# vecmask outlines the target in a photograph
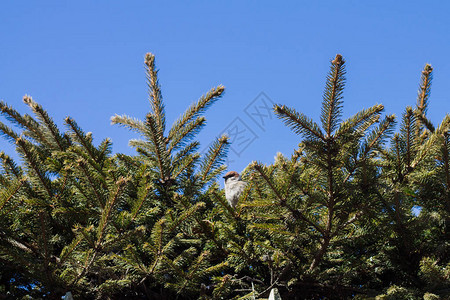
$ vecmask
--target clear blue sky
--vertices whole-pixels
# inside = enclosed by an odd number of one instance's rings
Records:
[[[233,144],[237,153],[230,152],[230,169],[240,171],[254,159],[270,164],[278,150],[289,156],[300,140],[276,118],[252,119],[246,112],[262,100],[258,96],[262,92],[274,102],[294,107],[318,121],[323,90],[330,59],[340,52],[347,61],[347,87],[344,93],[345,118],[376,103],[384,104],[387,112],[400,116],[406,106],[415,104],[421,69],[425,63],[431,63],[435,69],[429,114],[435,123],[440,122],[449,110],[450,64],[450,2],[444,1],[168,1],[24,1],[2,0],[0,6],[0,98],[23,112],[29,112],[21,100],[26,93],[43,105],[61,126],[65,116],[70,115],[87,131],[92,131],[97,142],[106,137],[112,138],[115,152],[135,153],[128,145],[128,139],[136,137],[123,128],[110,125],[110,117],[115,114],[125,114],[143,119],[149,108],[148,104],[143,60],[146,52],[155,53],[169,123],[176,119],[188,105],[215,85],[222,84],[227,88],[224,98],[207,112],[208,125],[199,137],[204,147],[217,135],[227,129],[247,130],[247,136]],[[14,150],[2,139],[0,149],[12,154]]]

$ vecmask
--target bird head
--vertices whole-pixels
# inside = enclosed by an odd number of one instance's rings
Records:
[[[228,181],[236,181],[240,180],[240,175],[235,171],[229,171],[229,172],[225,174],[226,175],[222,177],[225,179],[225,184]]]

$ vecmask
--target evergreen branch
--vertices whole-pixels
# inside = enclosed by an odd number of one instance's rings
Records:
[[[207,94],[202,96],[197,102],[192,104],[184,113],[173,125],[169,133],[168,137],[171,141],[175,137],[182,128],[185,127],[188,122],[197,117],[218,100],[219,100],[223,93],[225,88],[221,84],[219,86],[210,90]],[[175,145],[177,143],[171,142]]]
[[[402,135],[402,139],[406,144],[405,155],[406,153],[406,165],[408,169],[411,165],[411,162],[413,154],[413,151],[415,147],[415,119],[412,108],[408,106],[406,109],[406,111],[403,116],[402,128],[401,129]]]
[[[28,128],[27,123],[23,118],[22,115],[10,106],[7,105],[4,101],[0,101],[0,113],[6,117],[8,121],[9,121],[21,126],[23,128]]]
[[[2,160],[3,170],[7,173],[5,174],[10,174],[12,173],[16,179],[18,179],[22,178],[23,174],[23,172],[20,166],[17,166],[17,165],[11,157],[7,155],[2,151],[0,153],[0,159]]]
[[[55,192],[55,198],[54,196],[55,202],[59,202],[57,201],[60,200],[63,193],[66,188],[68,181],[69,178],[67,170],[66,169],[63,176],[63,180],[62,185],[58,192]]]
[[[193,142],[177,153],[177,155],[172,159],[173,163],[172,177],[173,179],[177,179],[182,173],[190,167],[197,162],[200,157],[200,153],[193,153],[198,147],[199,143],[197,142]]]
[[[342,95],[345,84],[345,61],[341,55],[337,54],[335,58],[331,63],[330,71],[327,77],[327,82],[323,97],[321,119],[322,125],[326,132],[326,138],[331,137],[332,132],[337,128],[342,112]]]
[[[171,232],[177,228],[182,223],[188,218],[194,214],[200,209],[205,207],[205,203],[203,202],[197,202],[197,203],[188,208],[183,211],[181,215],[177,217],[177,218],[168,228],[168,232]]]
[[[10,185],[10,181],[9,178],[7,178],[6,174],[4,174],[0,173],[0,187],[8,187]]]
[[[393,127],[395,124],[395,115],[389,115],[379,124],[378,128],[375,129],[367,138],[362,147],[363,157],[366,157],[369,152],[373,149],[379,145],[384,142],[385,138],[393,131]]]
[[[410,165],[409,165],[411,170],[414,170],[419,163],[430,153],[431,153],[431,148],[435,147],[436,145],[437,135],[433,134],[425,143],[421,145],[416,154],[413,161],[412,161]]]
[[[297,168],[294,166],[291,174],[287,174],[289,177],[289,181],[285,189],[285,196],[283,197],[288,197],[291,192],[292,189],[296,186],[298,186],[299,180],[300,182],[299,177],[297,174]],[[304,189],[302,186],[301,190],[304,191]]]
[[[166,146],[165,139],[161,132],[159,128],[157,117],[153,114],[147,114],[147,124],[150,130],[152,142],[155,147],[155,154],[158,165],[160,172],[161,179],[164,180],[169,179],[168,156]]]
[[[355,213],[351,218],[344,222],[340,222],[340,223],[337,227],[336,231],[331,235],[331,237],[335,237],[340,231],[349,225],[354,223],[355,222],[362,216],[362,212],[357,212],[359,213]]]
[[[33,129],[34,129],[40,125],[33,119],[29,116],[27,115],[23,116],[10,106],[7,105],[4,101],[0,101],[0,113],[5,116],[7,120],[15,124],[20,126],[21,128],[26,129],[33,131]]]
[[[11,234],[0,231],[0,236],[1,240],[5,241],[10,245],[23,251],[27,253],[32,254],[37,257],[39,257],[40,253],[38,249],[34,247],[35,246],[31,244],[16,237],[14,239]]]
[[[173,267],[174,266],[177,270],[176,269],[177,273],[179,269],[184,267],[192,263],[191,258],[197,253],[197,249],[192,246],[184,250],[176,257],[172,260]],[[184,273],[179,273],[180,277],[185,277]]]
[[[205,259],[209,254],[209,252],[208,251],[204,251],[197,257],[196,261],[191,267],[187,276],[188,279],[192,279],[194,275],[200,267],[202,263],[203,263]]]
[[[398,179],[397,180],[401,182],[402,182],[403,178],[403,175],[401,167],[401,162],[402,164],[401,158],[401,154],[400,150],[399,139],[400,139],[399,134],[395,134],[393,138],[395,155]]]
[[[138,147],[137,149],[136,147],[136,151],[139,155],[136,159],[139,163],[143,163],[145,165],[154,167],[157,163],[157,159],[152,153],[147,151],[143,149]]]
[[[450,114],[447,113],[444,118],[440,125],[436,128],[435,132],[438,134],[443,135],[449,132],[450,130]]]
[[[136,151],[145,156],[149,158],[153,156],[149,153],[153,153],[156,152],[155,148],[153,144],[143,140],[139,139],[133,139],[129,141],[129,146],[136,148]],[[144,151],[145,152],[140,152],[140,151]]]
[[[112,152],[112,142],[110,138],[105,138],[100,144],[98,148],[98,156],[97,160],[101,161],[102,165],[106,159]]]
[[[245,252],[246,249],[242,246],[238,244],[235,240],[229,240],[228,242],[231,247],[229,248],[234,248],[234,250],[240,254],[248,263],[251,263],[253,261],[249,255]],[[223,228],[226,230],[229,236],[234,237],[235,237],[235,234],[230,231],[227,227]]]
[[[121,255],[114,254],[115,257],[119,259],[124,261],[130,265],[135,269],[137,268],[139,270],[144,274],[148,274],[148,270],[139,257],[138,253],[136,253],[136,250],[134,246],[130,245],[128,245],[124,250],[130,253],[131,253],[132,259],[128,259],[128,258]],[[145,279],[147,278],[146,276]]]
[[[153,114],[157,125],[158,131],[164,133],[165,127],[165,117],[164,106],[161,93],[160,87],[157,76],[158,71],[155,68],[155,57],[152,53],[147,53],[145,57],[145,62],[147,74],[147,82],[149,90],[150,103]]]
[[[69,285],[69,286],[73,286],[74,285],[87,273],[94,262],[98,254],[98,253],[96,250],[92,251],[92,249],[89,249],[87,252],[85,261],[84,262],[81,272],[80,271],[77,275]],[[92,256],[93,257],[90,256],[92,252],[93,252]]]
[[[288,230],[286,227],[286,226],[280,224],[264,223],[259,223],[257,224],[253,224],[248,227],[253,228],[260,229],[287,236],[296,236],[296,234],[292,232],[288,231]]]
[[[49,130],[50,134],[57,146],[58,146],[59,150],[63,151],[65,147],[63,138],[56,125],[45,110],[44,111],[43,107],[34,101],[32,99],[30,96],[25,95],[23,98],[23,102],[29,106],[39,119],[45,127]]]
[[[154,245],[147,243],[146,246],[150,248],[155,256],[155,260],[152,265],[146,276],[143,280],[153,273],[155,269],[162,257],[162,244],[164,228],[164,224],[166,220],[162,218],[155,224],[152,230],[151,237],[154,244]]]
[[[425,118],[428,105],[428,101],[430,94],[431,90],[431,86],[433,75],[432,73],[433,69],[430,64],[426,64],[422,72],[421,77],[418,93],[417,102],[415,112],[418,117],[416,122],[417,122],[415,130],[416,130],[416,139],[421,139],[422,132],[422,128],[423,122],[425,126],[432,124]],[[416,142],[419,143],[419,140]]]
[[[344,135],[351,131],[359,131],[363,132],[373,124],[378,121],[381,113],[384,109],[384,105],[378,104],[373,106],[368,109],[364,109],[360,111],[356,114],[350,118],[343,122],[341,124],[335,135],[337,138]]]
[[[234,209],[226,202],[228,201],[224,201],[222,197],[221,197],[214,191],[212,191],[212,193],[214,196],[222,206],[223,207],[224,207],[233,218],[236,218],[236,213]]]
[[[65,246],[61,252],[60,257],[60,262],[62,263],[66,262],[65,261],[69,256],[76,248],[81,242],[82,241],[84,236],[81,234],[77,234],[77,236],[72,241],[69,245]]]
[[[185,273],[181,268],[174,264],[172,260],[170,259],[165,255],[161,255],[160,259],[162,260],[174,270],[177,274],[177,276],[185,279],[186,278],[186,274]]]
[[[51,181],[47,177],[44,172],[39,167],[40,163],[34,151],[33,147],[30,143],[26,141],[21,137],[16,140],[16,143],[19,147],[25,158],[27,162],[38,177],[39,181],[42,185],[47,193],[50,200],[53,196],[51,189]]]
[[[79,231],[80,233],[90,246],[93,250],[95,247],[95,242],[92,236],[91,235],[92,230],[93,232],[94,226],[95,225],[90,225],[87,227],[83,227],[79,225],[78,224],[75,228],[75,231]]]
[[[203,128],[206,121],[207,120],[203,117],[198,117],[198,118],[187,124],[178,130],[176,132],[171,138],[169,134],[169,136],[170,142],[168,146],[168,152],[170,153],[187,142],[188,142]]]
[[[423,114],[421,114],[416,110],[415,112],[414,110],[415,116],[415,118],[416,116],[419,127],[422,123],[425,127],[425,128],[431,132],[434,132],[435,130],[435,128],[431,121]],[[416,125],[416,129],[418,128]],[[418,133],[419,132],[415,133],[418,134]]]
[[[176,246],[178,245],[178,241],[183,235],[183,233],[178,233],[175,235],[176,236],[172,238],[161,248],[160,253],[166,255],[172,255],[174,251],[173,251]]]
[[[417,108],[420,114],[426,114],[426,112],[428,105],[428,100],[430,95],[432,82],[433,74],[432,75],[433,70],[432,66],[430,64],[426,64],[421,74],[421,81],[419,87],[417,102]]]
[[[447,196],[449,199],[450,195],[450,161],[449,157],[450,149],[450,143],[449,136],[450,136],[448,132],[446,132],[445,134],[444,132],[443,147],[443,157],[442,159],[444,163],[444,171],[446,179],[446,186]],[[449,206],[450,205],[447,201],[447,206]],[[449,115],[445,116],[448,117]]]
[[[181,292],[186,286],[193,278],[193,277],[197,271],[201,266],[207,256],[208,256],[209,252],[207,251],[203,251],[197,258],[194,264],[192,265],[191,266],[187,275],[186,276],[185,281],[181,288],[180,288],[179,292]]]
[[[115,159],[124,166],[125,166],[126,169],[136,169],[140,167],[141,165],[138,161],[138,160],[133,157],[120,153],[119,153],[115,155]]]
[[[0,190],[0,211],[1,213],[3,209],[8,202],[13,198],[23,185],[25,182],[24,178],[23,180],[18,180],[12,183],[11,186],[3,190]]]
[[[127,127],[132,130],[139,133],[143,134],[146,130],[145,124],[141,120],[124,115],[121,116],[116,114],[116,115],[111,117],[111,122],[112,124],[116,124]]]
[[[265,200],[260,200],[244,203],[242,205],[243,207],[254,208],[266,208],[275,207],[279,207],[278,203],[273,201],[269,199],[263,199]]]
[[[205,181],[208,175],[221,165],[224,161],[224,157],[228,148],[229,143],[228,141],[228,137],[224,135],[215,141],[210,147],[201,165],[200,170],[201,177],[202,181]]]
[[[213,231],[207,226],[205,221],[200,219],[198,215],[194,214],[193,216],[197,223],[200,227],[202,231],[207,237],[208,238],[213,241],[213,242],[219,250],[220,249],[227,256],[228,252],[223,246],[216,238]],[[188,209],[190,205],[189,201],[186,201],[185,197],[179,196],[178,197],[179,199],[185,209]],[[213,192],[214,196],[217,197],[219,196]],[[221,201],[222,205],[225,205],[225,202]],[[231,212],[230,212],[232,216],[234,215],[231,210]]]
[[[83,167],[84,168],[83,173],[84,171],[86,175],[88,172],[90,177],[97,175],[96,177],[100,182],[105,189],[107,189],[106,181],[105,181],[107,176],[102,168],[102,166],[97,163],[93,158],[91,158],[87,152],[83,151],[81,147],[69,147],[70,151],[78,156],[78,158],[77,162],[83,162],[82,168]],[[92,172],[92,174],[91,175],[89,168],[88,170],[87,164],[93,168],[96,172]]]
[[[137,227],[136,227],[129,230],[122,234],[115,235],[113,238],[106,241],[104,243],[102,246],[102,249],[107,252],[111,249],[113,249],[117,248],[117,243],[121,243],[121,244],[125,243],[130,240],[139,236],[141,236],[145,233],[146,229],[146,227],[142,225]]]
[[[211,274],[216,273],[222,269],[223,268],[228,266],[230,264],[226,261],[219,263],[210,267],[206,268],[204,271],[205,274]]]
[[[96,149],[92,144],[91,140],[88,137],[78,125],[75,120],[70,117],[65,118],[65,122],[70,128],[74,134],[76,138],[76,142],[77,140],[84,148],[92,159],[95,160],[97,157],[96,153]]]
[[[78,167],[80,168],[85,176],[86,180],[87,179],[90,186],[95,195],[97,200],[97,204],[102,208],[104,208],[103,198],[100,194],[97,189],[97,185],[91,175],[88,169],[87,168],[86,164],[82,159],[78,159],[77,162]]]
[[[198,141],[195,141],[186,146],[177,153],[173,159],[175,166],[181,165],[180,161],[181,161],[187,157],[188,157],[194,154],[195,151],[199,149],[198,148],[200,144]]]
[[[294,109],[288,108],[285,106],[274,105],[274,110],[278,117],[283,120],[286,126],[290,127],[293,132],[299,135],[303,135],[310,139],[318,139],[323,140],[325,139],[318,125],[311,119],[310,119],[303,114],[295,111]]]
[[[312,261],[308,270],[310,272],[312,272],[319,264],[322,260],[327,250],[331,239],[331,235],[328,235],[324,234],[323,238],[323,242],[320,243],[320,246],[318,251],[314,257],[313,261]],[[329,232],[328,227],[327,225],[327,232]]]
[[[152,189],[152,187],[146,183],[145,186],[139,188],[137,198],[135,204],[132,208],[131,214],[132,212],[131,221],[134,221],[137,215],[141,209],[149,194]]]
[[[48,242],[47,231],[46,220],[45,215],[43,210],[41,210],[37,213],[39,214],[40,228],[41,237],[44,250],[44,268],[46,272],[47,277],[50,278],[49,269],[50,255],[48,247]]]
[[[203,182],[203,184],[207,184],[212,182],[218,176],[225,171],[226,171],[227,167],[226,165],[223,165],[219,166],[210,172],[208,174],[204,179]]]
[[[49,145],[49,143],[46,138],[43,134],[43,131],[39,123],[35,121],[32,117],[26,114],[22,116],[22,115],[2,101],[0,101],[0,113],[5,116],[7,120],[17,125],[23,129],[28,130],[27,135],[36,140],[41,142],[41,143]]]
[[[72,178],[71,183],[75,188],[77,192],[74,193],[78,196],[79,195],[83,196],[85,201],[87,202],[85,203],[91,207],[92,207],[91,202],[91,195],[88,195],[88,192],[83,189],[84,184],[81,183],[78,179],[79,178]],[[98,206],[96,207],[102,207],[102,205],[97,201]]]
[[[111,192],[110,196],[104,207],[98,228],[96,248],[98,248],[101,244],[106,227],[110,220],[110,217],[113,211],[114,205],[115,205],[125,186],[127,182],[128,181],[124,178],[120,178],[116,183],[116,188],[115,190]]]
[[[19,138],[19,135],[13,130],[5,124],[2,122],[0,122],[0,132],[3,137],[4,137],[9,141],[13,143],[14,142]]]
[[[253,167],[253,168],[258,171],[258,172],[264,180],[267,183],[269,187],[275,194],[278,199],[280,205],[288,209],[288,210],[292,215],[295,219],[300,219],[304,221],[310,225],[323,234],[325,234],[324,229],[323,229],[317,224],[308,219],[303,213],[298,210],[291,207],[287,202],[285,198],[283,198],[265,172],[263,168],[260,164],[254,162]]]

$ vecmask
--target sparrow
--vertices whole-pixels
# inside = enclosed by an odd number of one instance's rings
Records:
[[[242,181],[240,175],[235,171],[231,171],[227,173],[223,177],[225,180],[225,195],[227,200],[231,207],[235,208],[241,194],[245,188],[247,184],[246,182]]]

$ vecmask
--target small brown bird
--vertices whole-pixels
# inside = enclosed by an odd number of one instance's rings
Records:
[[[231,207],[235,208],[241,194],[245,188],[247,184],[246,182],[242,181],[240,175],[235,171],[231,171],[227,173],[223,177],[225,180],[225,195],[227,200]]]

